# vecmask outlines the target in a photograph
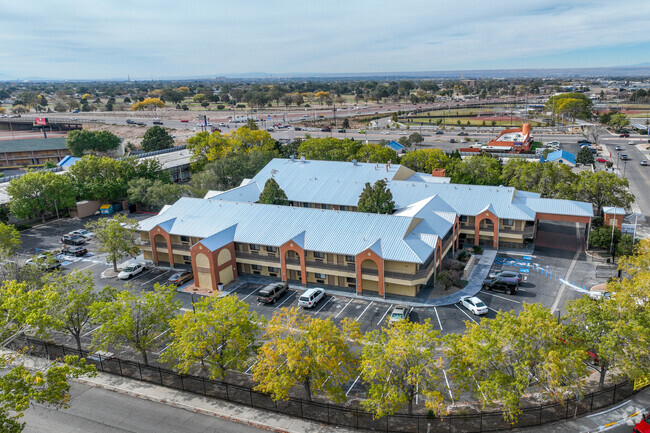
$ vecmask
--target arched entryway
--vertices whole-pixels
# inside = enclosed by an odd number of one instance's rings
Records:
[[[217,259],[217,269],[219,269],[219,282],[225,285],[234,280],[234,274],[232,266],[223,266],[229,263],[232,259],[232,254],[229,249],[225,248],[219,252]]]
[[[160,234],[156,234],[154,237],[154,244],[156,251],[157,264],[168,265],[170,264],[169,253],[170,253],[168,244],[166,238]]]
[[[293,250],[288,250],[284,255],[284,261],[286,265],[286,280],[302,283],[303,279],[301,258],[297,252]]]
[[[210,261],[207,255],[203,253],[198,253],[195,255],[196,271],[197,269],[196,281],[198,282],[198,286],[202,288],[213,288],[213,286]]]
[[[487,216],[478,216],[475,222],[475,237],[474,241],[475,245],[478,245],[486,247],[497,247],[498,237],[498,218],[491,215]]]
[[[379,270],[377,265],[374,260],[370,259],[365,259],[360,263],[361,273],[361,277],[359,281],[361,294],[366,293],[375,294],[375,295],[379,293]]]

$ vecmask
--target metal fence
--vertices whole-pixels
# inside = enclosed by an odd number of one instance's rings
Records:
[[[187,374],[180,374],[168,369],[113,357],[107,358],[61,345],[29,338],[14,340],[13,348],[28,348],[29,354],[50,359],[62,358],[67,355],[75,355],[83,357],[96,366],[98,371],[109,373],[154,384],[275,412],[312,421],[343,427],[391,433],[469,432],[474,433],[498,431],[537,426],[586,414],[630,397],[634,392],[632,383],[626,381],[577,399],[566,400],[563,404],[557,403],[525,408],[515,425],[504,421],[502,412],[498,411],[436,417],[425,414],[398,414],[375,419],[371,414],[360,409],[340,405],[303,400],[299,398],[290,398],[285,401],[274,401],[268,396],[249,387]]]

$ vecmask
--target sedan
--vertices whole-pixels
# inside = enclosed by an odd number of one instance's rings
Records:
[[[609,161],[608,160],[604,158],[596,158],[596,161],[601,163],[605,163]]]
[[[475,315],[482,315],[487,313],[488,309],[486,305],[477,297],[463,296],[460,300],[460,304],[463,306]]]
[[[79,246],[67,246],[62,249],[62,253],[65,255],[70,256],[80,257],[86,255],[88,251],[87,249]]]
[[[648,161],[646,160],[641,160],[640,163],[641,166],[646,166],[648,165]]]
[[[381,131],[380,134],[383,135],[387,135],[390,133],[387,131]]]
[[[622,133],[624,134],[620,134],[619,137],[622,138],[627,138],[631,136],[627,133]]]
[[[144,271],[144,264],[140,263],[136,263],[126,267],[118,274],[118,278],[121,279],[128,279]]]
[[[407,320],[409,316],[409,308],[406,306],[402,305],[398,305],[394,307],[394,308],[389,319],[389,324],[391,325],[398,322],[403,320]]]
[[[190,271],[185,271],[187,272],[183,272],[175,273],[167,279],[167,282],[179,286],[193,279],[193,273]]]
[[[86,238],[90,238],[94,236],[94,233],[89,231],[90,230],[83,229],[79,229],[71,232],[69,234],[75,236],[73,235],[77,235],[82,236]]]
[[[491,278],[496,277],[516,278],[520,284],[522,282],[523,276],[522,274],[514,271],[500,271],[498,272],[490,275]]]
[[[182,123],[187,123],[190,121],[187,119],[183,119],[179,121]]]
[[[85,244],[86,240],[87,239],[83,236],[77,235],[66,235],[68,234],[61,236],[61,240],[63,244],[77,246]]]
[[[622,150],[622,146],[618,145],[616,147],[615,145],[615,149],[616,151],[620,151]]]
[[[442,135],[444,132],[440,130],[439,130],[434,133],[437,135]]]

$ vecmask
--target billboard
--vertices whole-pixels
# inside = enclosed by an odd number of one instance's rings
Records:
[[[47,118],[41,117],[36,117],[35,120],[35,124],[38,125],[46,126],[47,124]]]

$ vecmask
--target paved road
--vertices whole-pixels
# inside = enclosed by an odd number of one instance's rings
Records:
[[[214,417],[141,399],[73,382],[71,392],[70,409],[58,410],[38,405],[27,410],[23,419],[27,425],[24,431],[28,433],[46,432],[53,433],[85,432],[102,433],[205,433],[209,432],[230,433],[251,433],[261,431],[247,425],[231,422]]]

